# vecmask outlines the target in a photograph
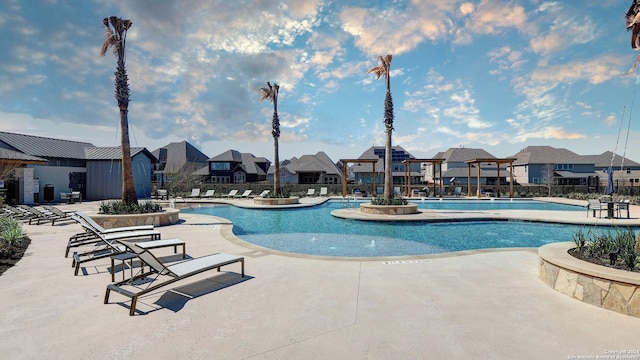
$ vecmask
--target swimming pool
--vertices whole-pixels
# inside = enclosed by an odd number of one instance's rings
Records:
[[[311,255],[349,257],[380,257],[430,254],[490,248],[537,247],[552,242],[571,241],[573,235],[582,226],[514,221],[481,221],[436,223],[422,222],[377,222],[352,220],[336,218],[330,214],[332,210],[345,208],[345,204],[340,201],[330,201],[320,205],[307,208],[285,209],[247,209],[226,205],[208,206],[182,211],[216,216],[228,219],[234,223],[233,233],[241,239],[263,247],[287,252]],[[572,210],[585,211],[583,207],[532,201],[496,201],[491,204],[478,204],[490,201],[424,201],[419,207],[438,206],[448,209],[468,209],[471,204],[486,210],[488,206],[512,206],[517,209]]]

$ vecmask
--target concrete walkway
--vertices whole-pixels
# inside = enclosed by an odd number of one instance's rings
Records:
[[[538,278],[536,249],[477,251],[411,258],[400,261],[337,261],[286,256],[243,246],[225,239],[233,226],[218,218],[184,213],[181,224],[159,228],[163,238],[180,238],[186,241],[188,254],[193,257],[222,252],[245,256],[248,279],[241,279],[237,264],[177,283],[140,299],[136,316],[129,317],[127,298],[112,293],[110,304],[103,304],[105,289],[110,280],[108,260],[88,263],[79,276],[74,277],[70,259],[63,256],[68,237],[81,230],[79,224],[67,223],[25,226],[32,241],[25,257],[14,267],[0,277],[0,355],[7,359],[37,359],[48,358],[81,359],[169,358],[192,359],[566,359],[575,356],[605,356],[617,351],[640,350],[638,335],[640,320],[579,302],[549,288]],[[168,248],[154,252],[168,260],[179,260]],[[96,210],[97,202],[63,206]],[[638,209],[634,207],[631,214],[637,219]]]

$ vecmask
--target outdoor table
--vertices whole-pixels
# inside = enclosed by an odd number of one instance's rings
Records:
[[[614,208],[616,203],[615,201],[605,200],[601,200],[600,202],[607,205],[607,214],[606,218],[615,218],[614,213]]]

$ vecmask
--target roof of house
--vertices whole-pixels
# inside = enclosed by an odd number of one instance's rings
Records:
[[[208,160],[210,162],[234,162],[240,164],[240,168],[248,174],[267,175],[261,167],[256,164],[261,163],[267,163],[269,162],[266,158],[262,157],[257,157],[250,153],[241,153],[235,150],[228,150]]]
[[[155,150],[152,153],[156,158],[165,163],[164,170],[166,172],[176,172],[186,166],[190,166],[194,169],[200,169],[208,164],[208,156],[186,141],[182,141],[180,142],[174,142]],[[166,159],[162,158],[166,155]]]
[[[516,161],[514,161],[514,165],[534,164],[592,164],[593,160],[586,156],[579,155],[564,148],[556,148],[549,146],[527,146],[515,155]]]
[[[594,163],[596,168],[606,168],[611,166],[611,162],[613,157],[613,168],[620,168],[621,166],[628,167],[640,167],[640,164],[634,161],[616,154],[614,158],[613,152],[607,151],[599,155],[585,155],[584,157],[590,161]]]
[[[0,163],[4,162],[19,163],[39,163],[43,164],[49,162],[46,159],[22,153],[17,151],[1,148],[0,149]]]
[[[236,162],[241,163],[242,161],[242,155],[239,151],[233,150],[230,149],[212,158],[208,159],[209,162]]]
[[[439,159],[443,159],[447,162],[464,162],[470,160],[479,159],[496,158],[495,156],[486,151],[482,149],[468,148],[450,148],[444,152],[438,152],[433,158]]]
[[[285,170],[291,174],[308,172],[321,172],[330,175],[334,175],[341,176],[341,172],[325,152],[320,151],[314,155],[304,155],[299,158],[294,157],[290,159],[281,162],[280,168]],[[273,164],[269,169],[268,173],[273,175],[274,169]]]
[[[83,149],[85,156],[85,160],[122,160],[122,152],[121,147],[87,147]],[[141,147],[131,147],[130,150],[131,158],[141,153],[145,154],[153,162],[157,159],[145,148]]]
[[[65,140],[36,136],[12,133],[4,132],[0,132],[0,147],[2,147],[29,155],[38,157],[51,158],[58,158],[81,159],[84,152],[84,148],[89,147],[95,147],[90,143]]]

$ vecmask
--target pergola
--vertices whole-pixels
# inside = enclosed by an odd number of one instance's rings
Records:
[[[517,159],[513,158],[478,158],[480,159],[467,160],[468,169],[467,196],[471,197],[471,165],[477,165],[477,197],[480,198],[481,196],[480,186],[481,182],[481,164],[484,163],[488,166],[495,162],[497,169],[497,180],[496,191],[499,195],[500,191],[500,164],[509,164],[509,197],[513,199],[513,162]]]
[[[442,164],[445,160],[440,158],[436,159],[408,159],[401,161],[404,165],[404,180],[405,196],[410,197],[411,195],[411,185],[410,168],[412,163],[429,163],[433,164],[434,179],[436,173],[441,173]],[[439,181],[438,186],[440,191],[437,193],[442,198],[442,181]],[[434,180],[433,189],[435,195],[436,193],[436,182]],[[436,171],[436,166],[438,167],[437,172]]]
[[[339,159],[342,164],[342,195],[343,197],[347,196],[347,165],[350,163],[372,163],[372,189],[371,193],[374,197],[376,193],[376,182],[375,169],[378,159]]]

